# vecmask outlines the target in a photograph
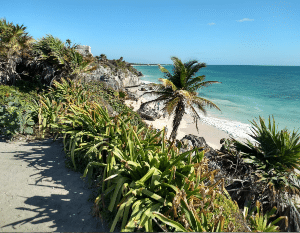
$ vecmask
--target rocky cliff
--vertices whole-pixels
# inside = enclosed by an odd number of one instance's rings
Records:
[[[85,76],[85,81],[94,81],[98,80],[106,82],[106,84],[116,90],[122,90],[127,87],[140,85],[140,79],[137,74],[133,72],[126,68],[120,69],[113,67],[107,65],[99,64],[98,68],[94,71],[86,75]]]

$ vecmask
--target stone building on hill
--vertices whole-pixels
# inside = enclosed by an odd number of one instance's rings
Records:
[[[76,48],[77,51],[84,56],[90,55],[94,56],[93,55],[91,52],[91,47],[86,45],[77,45]]]

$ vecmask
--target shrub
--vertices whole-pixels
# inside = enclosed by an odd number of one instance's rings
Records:
[[[33,127],[35,124],[34,118],[36,118],[37,113],[37,109],[33,107],[33,103],[28,102],[18,95],[18,91],[11,91],[6,97],[5,102],[8,104],[0,106],[0,129],[1,133],[7,136],[12,136],[16,134],[33,134]]]
[[[273,207],[271,211],[267,211],[264,215],[262,211],[262,206],[260,202],[256,200],[256,204],[253,209],[249,211],[249,207],[250,203],[249,202],[248,206],[244,207],[243,215],[245,220],[247,219],[249,221],[251,229],[252,230],[256,232],[277,232],[279,231],[279,227],[275,225],[275,224],[284,219],[286,227],[288,226],[288,218],[285,216],[278,217],[277,219],[271,222],[270,221],[271,217],[275,217],[274,213],[276,212],[277,208]],[[253,213],[257,212],[256,213],[256,214]]]
[[[273,116],[273,124],[272,124],[269,116],[269,124],[267,128],[264,121],[260,116],[259,120],[260,126],[255,121],[251,122],[254,125],[252,133],[250,136],[258,142],[258,145],[252,144],[249,140],[244,144],[238,141],[233,142],[236,150],[240,151],[245,161],[249,163],[253,163],[257,165],[257,170],[262,171],[263,175],[262,181],[264,180],[269,182],[277,188],[285,187],[289,187],[292,189],[300,190],[300,187],[292,181],[289,177],[294,168],[300,170],[299,163],[300,165],[300,142],[299,144],[300,137],[296,130],[291,133],[286,129],[279,131],[278,132],[275,126],[275,121]]]

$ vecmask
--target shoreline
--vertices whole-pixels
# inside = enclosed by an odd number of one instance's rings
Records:
[[[221,147],[220,140],[223,138],[230,138],[232,137],[242,142],[246,142],[246,138],[237,136],[233,136],[224,130],[218,128],[201,120],[198,120],[198,126],[199,132],[197,132],[196,125],[191,116],[185,113],[181,122],[178,130],[176,139],[180,140],[186,135],[191,134],[196,136],[203,137],[208,145],[215,149],[219,150]],[[169,137],[172,130],[172,126],[173,116],[168,116],[164,117],[162,116],[154,121],[142,119],[150,126],[153,126],[153,128],[161,130],[165,127],[167,127],[167,137]],[[132,107],[135,112],[137,112],[142,102],[149,100],[143,97],[139,97],[145,92],[139,90],[142,86],[138,87],[130,88],[130,92],[136,94],[138,101],[130,100],[125,100],[125,104],[129,107]]]

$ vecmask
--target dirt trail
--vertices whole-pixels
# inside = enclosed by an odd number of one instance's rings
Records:
[[[65,158],[61,141],[54,142],[50,139],[32,142],[17,142],[7,143],[0,139],[0,231],[5,232],[48,232],[52,231],[67,232],[90,232],[109,231],[108,227],[102,225],[101,221],[91,216],[91,210],[92,202],[88,201],[89,197],[92,192],[80,178],[80,174],[66,168],[64,162]]]

